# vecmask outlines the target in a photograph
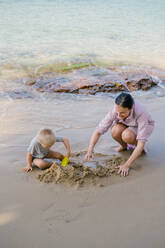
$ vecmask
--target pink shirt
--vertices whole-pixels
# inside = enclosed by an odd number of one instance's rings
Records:
[[[149,113],[147,111],[144,106],[139,103],[136,100],[131,111],[130,115],[124,120],[118,117],[118,115],[115,109],[115,104],[114,106],[107,114],[104,119],[100,122],[97,128],[101,134],[103,134],[108,131],[109,128],[113,125],[119,123],[121,123],[129,127],[136,128],[137,128],[137,140],[146,141],[152,132],[152,131],[154,127],[154,122],[151,117]]]

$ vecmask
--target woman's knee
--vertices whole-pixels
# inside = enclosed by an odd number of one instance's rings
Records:
[[[117,124],[113,126],[111,130],[111,134],[114,139],[121,137],[122,132],[126,129],[126,126],[125,126],[121,124]]]
[[[135,144],[136,142],[136,136],[132,131],[127,128],[127,129],[123,131],[122,135],[122,139],[125,143],[130,144]]]

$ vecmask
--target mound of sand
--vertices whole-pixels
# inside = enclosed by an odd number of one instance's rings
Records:
[[[108,177],[112,175],[112,174],[116,174],[117,170],[115,167],[125,162],[125,159],[121,157],[115,156],[110,157],[112,158],[107,159],[106,155],[103,155],[104,159],[100,160],[102,162],[96,161],[95,162],[95,168],[92,168],[88,166],[84,166],[79,160],[80,156],[81,158],[82,153],[78,153],[73,155],[74,158],[77,158],[77,161],[72,161],[65,167],[63,167],[56,163],[53,163],[51,167],[47,169],[38,175],[37,178],[41,181],[47,183],[61,183],[66,184],[75,185],[79,186],[89,184],[95,184],[100,182],[99,178]],[[101,154],[96,154],[97,158],[101,157]],[[101,184],[98,186],[102,186]]]

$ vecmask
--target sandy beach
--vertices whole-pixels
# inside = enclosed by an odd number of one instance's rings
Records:
[[[159,99],[159,103],[146,104],[151,111],[153,117],[156,121],[156,128],[147,145],[148,149],[148,154],[138,159],[130,173],[129,177],[110,177],[108,185],[100,188],[99,186],[78,189],[61,185],[40,183],[35,177],[35,172],[26,174],[21,170],[26,163],[25,159],[27,146],[37,129],[38,123],[30,120],[32,120],[37,106],[32,110],[30,107],[29,102],[25,100],[24,107],[27,111],[20,113],[21,118],[19,118],[19,111],[22,105],[21,101],[17,101],[14,106],[9,104],[7,113],[2,122],[1,147],[0,152],[1,156],[0,187],[0,247],[5,248],[18,248],[73,247],[87,247],[91,248],[102,247],[124,248],[141,247],[149,248],[154,247],[163,248],[165,244],[164,229],[165,231],[165,221],[164,210],[165,206],[164,197],[164,175],[165,171],[164,162],[164,109],[165,105],[163,99]],[[101,112],[106,105],[106,99],[104,104],[97,104],[97,112],[101,114],[90,121],[88,127],[85,124],[85,113],[82,114],[82,127],[75,129],[70,126],[67,128],[59,130],[59,134],[66,136],[71,139],[72,151],[76,151],[86,149],[89,141],[90,135],[98,120],[107,111]],[[109,154],[113,153],[113,146],[117,145],[107,133],[101,140],[96,149],[96,151]],[[93,106],[91,102],[79,102],[77,107],[89,105],[88,113],[94,112]],[[53,125],[57,117],[54,109],[51,116],[44,122]],[[45,114],[49,104],[40,106],[45,109]],[[28,105],[32,115],[29,118]],[[57,149],[63,149],[61,145],[57,145]],[[127,154],[122,153],[122,156],[129,156]],[[15,116],[12,115],[15,108]],[[77,125],[79,120],[75,118]]]
[[[0,159],[0,248],[165,248],[165,199],[164,195],[165,187],[165,154],[164,150],[165,110],[165,1],[161,0],[102,1],[66,0],[59,1],[45,0],[31,0],[27,1],[7,0],[0,2]],[[116,95],[121,92],[130,92],[133,98],[145,106],[155,122],[155,129],[147,144],[147,153],[136,160],[127,178],[116,175],[116,170],[110,167],[104,179],[96,174],[98,181],[91,180],[91,184],[81,180],[80,185],[65,185],[61,183],[46,183],[49,177],[37,177],[42,171],[36,168],[30,173],[26,173],[22,170],[26,165],[26,153],[31,140],[42,127],[49,128],[56,132],[57,136],[69,138],[72,153],[82,153],[87,150],[91,135],[99,123],[113,106]],[[102,157],[121,156],[122,161],[130,156],[130,151],[126,151],[119,154],[114,150],[118,145],[112,138],[109,131],[101,137],[95,148],[95,153],[102,155],[95,156],[95,160],[81,165],[81,172],[88,176],[85,166],[97,165],[98,160],[102,164]],[[57,142],[53,147],[55,151],[65,152],[64,145]],[[64,172],[63,168],[55,165],[50,168],[53,172],[55,168]],[[81,174],[74,171],[76,176]],[[107,169],[105,164],[104,171]]]

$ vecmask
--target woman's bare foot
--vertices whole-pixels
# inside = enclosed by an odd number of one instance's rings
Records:
[[[121,152],[127,150],[127,146],[121,146],[116,149],[117,152]]]

